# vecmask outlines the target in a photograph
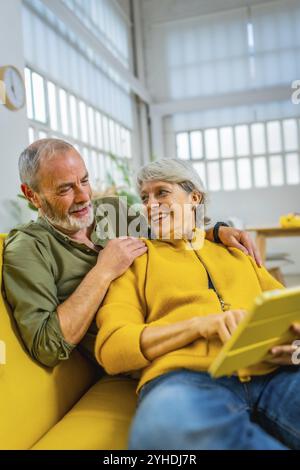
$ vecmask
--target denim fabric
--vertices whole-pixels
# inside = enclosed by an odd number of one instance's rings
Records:
[[[300,368],[292,367],[281,367],[271,374],[253,377],[249,382],[242,382],[235,376],[212,380],[208,373],[182,369],[176,370],[158,377],[144,385],[139,394],[137,411],[132,424],[129,441],[129,449],[136,449],[170,450],[174,449],[205,450],[230,449],[257,450],[269,450],[300,449]]]

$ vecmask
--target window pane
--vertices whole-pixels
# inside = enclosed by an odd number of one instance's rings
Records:
[[[126,134],[126,130],[123,128],[121,128],[121,149],[122,147],[121,156],[124,157],[125,157],[127,152]]]
[[[233,129],[230,127],[225,127],[220,129],[220,133],[221,151],[222,157],[226,158],[235,156],[234,155],[233,132]]]
[[[217,162],[212,162],[207,164],[208,182],[209,191],[210,190],[216,190],[214,191],[220,190],[221,186],[220,179],[220,170],[219,163]]]
[[[191,155],[193,159],[198,159],[203,157],[203,152],[202,133],[199,131],[194,131],[190,133],[191,151]]]
[[[99,169],[98,154],[94,151],[92,151],[91,154],[91,182],[94,188],[96,188],[98,187],[99,179]]]
[[[48,82],[48,99],[49,111],[50,127],[54,130],[58,130],[57,111],[56,92],[56,88],[54,84],[50,82]]]
[[[103,116],[102,122],[103,124],[103,128],[104,144],[104,148],[107,152],[108,151],[110,150],[109,139],[108,121],[107,117]]]
[[[295,119],[293,119],[283,120],[284,145],[285,151],[296,150],[298,147],[297,125],[297,124]]]
[[[256,123],[251,125],[251,129],[252,145],[253,153],[257,155],[258,154],[263,154],[266,152],[265,133],[265,129],[264,124],[260,123]]]
[[[91,167],[89,156],[89,151],[85,146],[82,151],[82,156],[84,160],[86,168],[87,168],[89,175],[89,176],[92,181],[92,177],[93,169]]]
[[[96,112],[96,128],[97,144],[100,149],[103,149],[103,138],[102,125],[102,121],[101,114],[98,112]]]
[[[125,129],[124,130],[124,156],[130,158],[131,156],[131,136],[129,131]]]
[[[132,158],[132,144],[131,139],[132,141],[132,135],[130,131],[127,131],[127,146],[128,150],[127,154],[128,158]]]
[[[103,154],[99,154],[99,190],[105,189],[102,186],[105,180],[105,171],[106,173],[105,166],[105,157]]]
[[[281,134],[280,123],[277,121],[267,122],[267,129],[268,145],[268,149],[269,153],[280,152],[282,149]]]
[[[189,159],[189,150],[188,133],[180,133],[176,135],[177,155],[178,158],[183,159]]]
[[[92,146],[95,146],[96,144],[95,128],[94,115],[94,111],[92,107],[89,107],[88,110],[88,119],[89,137],[90,137],[89,141]]]
[[[66,90],[60,89],[59,92],[60,111],[61,121],[61,132],[66,135],[70,134],[69,133],[68,113],[67,95],[65,91]]]
[[[122,156],[121,135],[121,130],[119,124],[115,124],[115,128],[116,146],[116,153],[118,156]]]
[[[268,184],[268,179],[267,174],[268,176],[266,158],[264,157],[254,158],[254,170],[255,186],[258,187],[266,187]]]
[[[78,139],[79,134],[78,133],[78,119],[77,102],[76,98],[72,95],[70,97],[70,111],[72,134],[74,138]]]
[[[47,133],[43,131],[39,131],[38,136],[39,139],[44,139],[48,137]]]
[[[247,189],[251,188],[251,173],[250,160],[247,158],[243,158],[245,159],[238,160],[238,174],[239,188],[242,189]]]
[[[123,128],[121,130],[121,138],[122,152],[121,156],[129,158],[131,157],[131,135],[129,131]]]
[[[88,137],[87,118],[87,112],[85,103],[81,101],[79,105],[80,122],[81,134],[81,138],[84,142],[88,142]]]
[[[275,186],[278,186],[283,185],[284,181],[283,172],[283,166],[282,157],[278,155],[279,156],[274,156],[270,157],[270,176],[271,184]]]
[[[34,119],[41,122],[46,122],[46,110],[45,97],[44,80],[41,76],[34,72],[33,74],[32,72],[33,95],[34,101]]]
[[[235,164],[233,160],[229,160],[227,161],[223,161],[222,164],[223,185],[224,190],[232,190],[236,189],[236,179],[235,168]]]
[[[235,130],[236,148],[237,156],[246,156],[250,154],[249,137],[248,126],[245,125],[235,126]]]
[[[33,143],[35,140],[34,129],[31,127],[29,127],[28,132],[29,140],[29,144]]]
[[[290,184],[297,184],[300,182],[299,167],[299,155],[295,153],[294,154],[290,154],[286,155],[286,167],[287,183]]]
[[[25,70],[25,79],[26,95],[27,115],[27,116],[29,119],[33,119],[33,102],[32,97],[31,78],[31,73],[29,69],[27,67]]]
[[[211,159],[217,158],[219,157],[219,153],[218,136],[217,129],[207,129],[205,132],[205,148],[206,158]]]
[[[195,169],[199,175],[204,185],[206,185],[206,179],[205,168],[205,164],[201,162],[197,162],[199,163],[194,163],[193,165]]]
[[[115,129],[114,122],[111,120],[109,120],[109,131],[111,147],[111,151],[115,156],[116,154],[116,144],[115,133]],[[128,153],[128,150],[127,151]]]
[[[114,171],[111,158],[108,155],[105,160],[106,175],[105,177],[106,179],[110,179],[110,178],[114,179]]]

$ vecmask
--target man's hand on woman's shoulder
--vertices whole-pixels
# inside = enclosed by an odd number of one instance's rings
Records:
[[[251,256],[256,262],[256,263],[260,268],[262,265],[262,259],[258,250],[256,246],[249,233],[246,231],[241,230],[231,227],[220,226],[218,235],[223,245],[229,247],[234,247],[239,249],[246,254]]]

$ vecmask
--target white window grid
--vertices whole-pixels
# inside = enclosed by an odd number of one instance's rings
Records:
[[[118,161],[131,167],[132,155],[131,145],[132,133],[128,128],[74,93],[67,90],[56,82],[48,80],[45,76],[26,66],[25,71],[27,106],[27,114],[29,121],[29,142],[48,137],[63,139],[71,143],[81,154],[85,161],[90,177],[91,185],[95,191],[103,191],[113,182],[118,186],[123,186],[124,182],[122,174],[118,168]],[[116,163],[111,156],[112,154],[116,159]]]
[[[115,0],[82,0],[63,0],[65,3],[85,26],[96,35],[99,40],[105,44],[108,48],[127,68],[129,64],[129,28],[130,24],[128,19],[120,13],[121,8],[120,8]]]
[[[73,91],[88,101],[97,102],[99,107],[107,114],[111,115],[118,121],[122,122],[125,126],[132,127],[132,100],[128,83],[113,70],[101,55],[96,54],[82,39],[71,30],[58,18],[52,12],[41,0],[24,0],[23,18],[24,52],[28,66],[49,78],[53,77],[60,85]],[[86,5],[85,0],[81,0],[82,5]]]
[[[218,127],[176,132],[176,154],[178,158],[191,161],[208,190],[217,191],[248,190],[246,189],[296,185],[300,183],[300,119],[289,117],[291,118],[278,119]]]

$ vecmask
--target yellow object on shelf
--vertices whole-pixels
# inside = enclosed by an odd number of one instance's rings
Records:
[[[280,226],[283,228],[287,228],[300,227],[300,214],[298,213],[291,213],[280,217]]]

